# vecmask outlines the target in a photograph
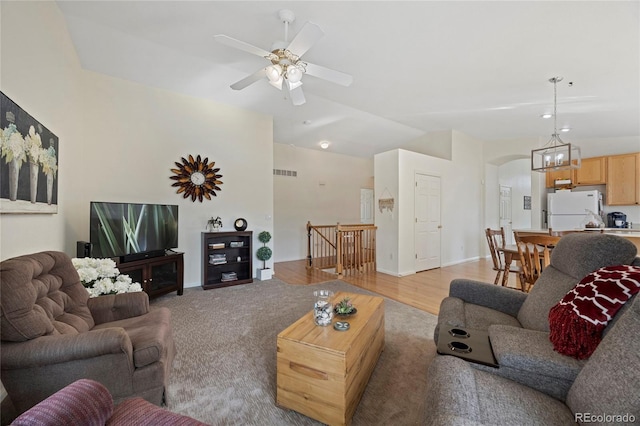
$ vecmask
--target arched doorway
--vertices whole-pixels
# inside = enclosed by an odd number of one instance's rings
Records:
[[[543,227],[542,221],[545,195],[544,174],[530,171],[530,157],[522,155],[513,155],[493,159],[485,164],[485,228],[500,228],[501,209],[505,204],[501,197],[501,186],[511,188],[509,219],[512,229],[539,229]],[[486,246],[484,239],[481,243]]]

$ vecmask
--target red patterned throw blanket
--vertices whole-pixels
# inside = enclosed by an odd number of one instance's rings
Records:
[[[601,268],[585,277],[555,305],[549,311],[550,340],[557,352],[579,359],[584,359],[589,357],[597,347],[602,337],[602,332],[609,322],[626,302],[640,290],[640,268],[629,265],[620,265]]]

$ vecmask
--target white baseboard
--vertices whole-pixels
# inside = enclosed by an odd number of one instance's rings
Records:
[[[451,262],[448,262],[442,265],[442,267],[452,266],[455,265],[468,262],[475,261],[479,260],[480,258],[479,256],[475,256],[475,257],[459,260]]]
[[[377,268],[376,271],[382,273],[393,276],[397,276],[397,277],[401,276],[401,275],[394,271],[384,270],[386,269]]]
[[[376,271],[377,272],[383,273],[391,276],[402,277],[416,274],[416,271],[394,272],[378,268]]]

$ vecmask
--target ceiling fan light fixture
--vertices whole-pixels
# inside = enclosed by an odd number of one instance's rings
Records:
[[[267,77],[271,83],[278,82],[278,80],[281,80],[282,76],[282,70],[283,72],[282,66],[278,64],[274,64],[267,67],[266,68],[266,73]]]
[[[290,98],[293,105],[301,105],[305,103],[305,99],[301,84],[305,74],[309,74],[315,77],[344,86],[349,86],[354,78],[350,75],[317,65],[305,62],[300,58],[325,34],[319,26],[311,22],[306,22],[290,42],[288,35],[289,24],[296,18],[293,12],[287,9],[283,9],[277,14],[284,25],[284,40],[273,43],[271,51],[266,50],[222,34],[216,35],[215,40],[220,43],[266,59],[270,64],[231,85],[231,89],[240,90],[267,77],[268,83],[282,91],[283,80],[287,80],[287,87],[290,92]]]
[[[283,80],[284,80],[281,76],[278,80],[274,81],[269,80],[269,84],[271,84],[271,85],[279,90],[282,90]]]
[[[303,83],[300,81],[294,82],[288,79],[287,78],[287,83],[289,90],[292,90],[302,86]]]
[[[287,66],[286,75],[287,79],[292,83],[298,83],[302,79],[303,73],[301,69],[297,66],[294,64]]]

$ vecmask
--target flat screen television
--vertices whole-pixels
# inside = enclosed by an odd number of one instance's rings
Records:
[[[102,202],[90,202],[90,242],[92,246],[92,257],[99,258],[111,258],[118,257],[123,262],[164,255],[166,250],[178,247],[178,205],[124,203]]]

